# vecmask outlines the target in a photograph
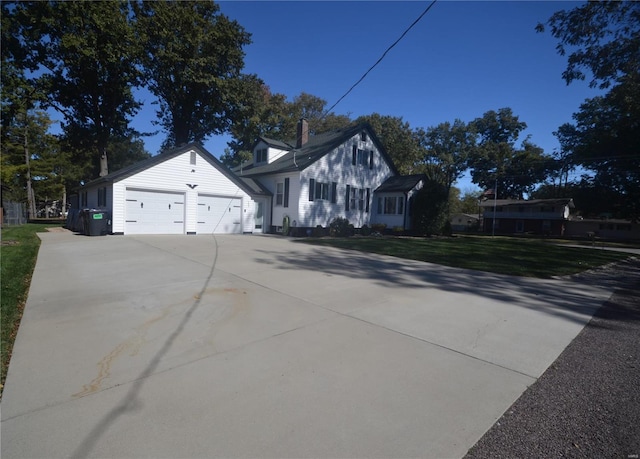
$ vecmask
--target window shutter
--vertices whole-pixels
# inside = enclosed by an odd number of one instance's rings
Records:
[[[285,178],[284,181],[284,207],[288,207],[289,201],[289,183],[290,179],[289,178]]]
[[[349,211],[350,195],[350,187],[348,184],[346,187],[346,193],[345,206],[345,210],[348,211]]]
[[[331,203],[337,203],[337,184],[336,182],[332,182],[331,197]]]
[[[374,151],[372,150],[370,151],[369,164],[369,168],[372,169],[373,169]]]
[[[368,212],[369,212],[370,208],[370,188],[367,188],[366,191],[366,198],[365,211]]]
[[[314,201],[315,179],[309,179],[309,201]]]
[[[356,165],[357,155],[357,147],[358,146],[354,145],[352,147],[352,165]]]

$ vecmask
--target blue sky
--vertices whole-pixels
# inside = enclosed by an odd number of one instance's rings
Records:
[[[560,125],[571,120],[571,116],[585,99],[599,94],[584,82],[577,82],[567,86],[561,76],[567,61],[555,52],[556,40],[548,33],[536,33],[534,29],[538,22],[545,22],[556,10],[576,8],[581,2],[470,1],[439,1],[385,58],[333,111],[338,114],[349,114],[352,118],[373,113],[401,117],[413,127],[425,128],[458,118],[468,122],[488,111],[509,106],[528,126],[519,141],[530,135],[531,141],[550,153],[559,146],[552,133]],[[239,22],[252,36],[253,43],[245,48],[245,72],[258,74],[275,93],[283,93],[291,99],[303,91],[325,99],[329,108],[341,97],[424,10],[430,2],[334,1],[311,2],[303,1],[220,1],[222,13]],[[151,105],[152,96],[146,94],[145,107],[131,123],[139,130],[151,131],[156,107]],[[223,153],[228,137],[212,137],[204,143],[205,148],[218,157]],[[145,139],[146,149],[153,154],[157,153],[164,138],[164,133]],[[467,178],[458,184],[463,190],[472,185]]]

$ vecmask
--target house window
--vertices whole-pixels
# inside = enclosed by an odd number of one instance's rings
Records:
[[[404,197],[379,197],[378,200],[378,214],[391,215],[402,215],[404,210]]]
[[[324,183],[316,181],[315,184],[315,200],[329,200],[329,190],[330,186],[329,183]]]
[[[106,197],[107,193],[106,187],[101,187],[103,188],[98,188],[97,205],[98,207],[102,207],[106,206],[107,202],[105,201],[107,201]]]
[[[351,187],[350,205],[350,209],[355,210],[356,208],[356,203],[357,189],[353,187]]]
[[[360,140],[364,142],[368,141],[367,140],[367,135],[365,131],[362,131],[360,135]]]
[[[256,163],[260,163],[268,161],[267,160],[267,149],[265,148],[260,149],[256,150]]]
[[[503,210],[503,208],[499,206],[497,207],[496,208],[496,212],[502,212]]]
[[[372,152],[366,151],[358,148],[354,145],[352,149],[352,165],[360,165],[372,167]]]
[[[280,182],[276,184],[276,205],[278,206],[282,206],[284,201],[284,182]]]
[[[327,183],[319,182],[313,179],[309,179],[309,201],[320,200],[330,200],[332,204],[337,202],[337,182]]]
[[[191,151],[190,156],[190,163],[191,165],[195,165],[196,163],[196,153],[195,151]]]
[[[364,209],[364,189],[358,189],[358,209],[361,211],[365,210]]]

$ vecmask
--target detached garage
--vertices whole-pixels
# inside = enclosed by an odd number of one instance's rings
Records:
[[[270,207],[271,193],[252,180],[239,177],[225,167],[212,155],[198,144],[190,144],[161,154],[88,183],[79,193],[79,207],[98,207],[110,209],[112,216],[112,230],[114,234],[225,234],[262,232],[262,225],[256,225],[256,210]]]

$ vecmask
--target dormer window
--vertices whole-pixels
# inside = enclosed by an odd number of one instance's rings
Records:
[[[258,163],[267,162],[267,148],[261,148],[263,149],[258,149],[256,152],[256,158],[255,162]]]

